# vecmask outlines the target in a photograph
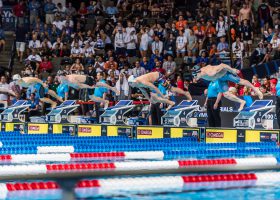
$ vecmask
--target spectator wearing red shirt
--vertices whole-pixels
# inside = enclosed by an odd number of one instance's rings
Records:
[[[165,70],[162,68],[161,63],[160,61],[156,61],[156,63],[155,68],[151,71],[154,72],[158,72],[164,75],[165,75]]]
[[[45,57],[47,56],[43,57],[43,60],[39,65],[36,70],[38,73],[47,72],[51,73],[50,72],[52,71],[53,67],[52,63],[51,63],[47,57]]]
[[[252,83],[254,87],[258,87],[258,89],[261,85],[261,84],[258,80],[258,76],[256,75],[254,75],[252,79]]]
[[[24,21],[25,9],[25,5],[24,7],[23,1],[19,1],[19,3],[14,6],[13,9],[13,13],[15,17],[15,23],[16,29],[19,24],[23,25]]]
[[[276,95],[276,89],[277,79],[274,79],[274,78],[270,80],[270,91],[271,95]]]

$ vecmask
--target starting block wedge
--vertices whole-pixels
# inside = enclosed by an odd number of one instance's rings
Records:
[[[181,103],[174,107],[173,107],[165,113],[166,114],[162,116],[161,121],[162,125],[167,126],[177,126],[177,127],[181,126],[185,126],[192,127],[197,126],[197,123],[195,118],[191,118],[192,113],[198,110],[199,106],[200,107],[197,100],[187,101],[188,100],[183,100]]]
[[[29,103],[28,105],[28,101],[24,100],[20,100],[10,106],[6,109],[0,114],[0,118],[2,122],[25,122],[25,115],[22,113],[26,110],[27,110],[30,105]]]
[[[235,128],[260,129],[273,129],[273,124],[275,105],[273,105],[273,101],[271,100],[257,100],[253,102],[253,104],[249,107],[245,108],[235,117],[233,121],[233,125]]]
[[[125,114],[132,110],[135,106],[134,104],[133,106],[133,101],[131,100],[120,100],[116,105],[108,108],[105,111],[100,117],[100,121],[102,124],[119,125],[124,125],[126,124],[125,120],[126,118]]]

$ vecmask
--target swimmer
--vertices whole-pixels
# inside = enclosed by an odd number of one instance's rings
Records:
[[[51,104],[51,107],[54,108],[56,107],[57,103],[48,98],[45,97],[46,94],[48,94],[55,98],[56,99],[61,102],[63,102],[63,99],[57,95],[54,91],[49,89],[47,85],[48,84],[43,83],[43,81],[37,78],[33,77],[23,77],[17,81],[17,85],[27,88],[32,86],[35,88],[36,92],[35,91],[36,98],[40,99],[43,102]]]
[[[263,95],[261,91],[257,88],[255,87],[248,81],[239,77],[237,74],[239,73],[239,70],[232,68],[231,67],[227,65],[222,63],[222,64],[215,66],[208,65],[204,67],[200,68],[198,65],[194,66],[194,69],[192,74],[195,79],[204,79],[208,81],[215,81],[219,79],[222,82],[221,87],[225,87],[226,84],[227,86],[227,82],[230,81],[237,84],[246,86],[246,87],[250,88],[258,95],[259,99],[263,99]],[[228,95],[228,98],[233,101],[237,101],[237,99],[232,97],[231,95]],[[223,88],[225,89],[223,90],[227,89],[229,88]]]
[[[164,75],[158,72],[151,72],[147,74],[145,74],[136,78],[132,75],[129,77],[128,82],[131,87],[144,88],[152,90],[150,91],[154,91],[162,98],[166,98],[155,85],[156,82],[161,83],[170,91],[176,93],[181,94],[186,96],[188,100],[192,100],[190,93],[179,88],[173,87],[169,82]]]

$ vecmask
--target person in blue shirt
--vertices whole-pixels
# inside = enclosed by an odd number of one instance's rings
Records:
[[[276,87],[276,97],[277,95],[276,100],[276,114],[277,118],[278,128],[280,127],[280,77],[278,77],[278,79]]]
[[[5,34],[3,29],[1,25],[0,26],[0,51],[3,50],[4,52],[5,48]]]
[[[220,89],[219,81],[217,80],[210,82],[210,83],[207,90],[207,97],[204,105],[207,109],[208,123],[209,127],[221,127],[221,123],[220,110],[221,104],[222,92]]]
[[[31,93],[30,98],[28,101],[28,105],[29,103],[30,105],[28,109],[27,119],[29,122],[30,117],[35,116],[36,116],[40,115],[39,106],[39,99],[36,98],[36,94],[35,93]]]
[[[33,0],[28,4],[28,8],[30,13],[30,26],[31,26],[35,23],[37,18],[39,14],[40,6],[39,2],[35,1],[37,0]]]
[[[113,2],[111,2],[111,6],[110,4],[106,9],[106,13],[110,16],[113,16],[117,14],[118,14],[118,10],[117,7],[115,7]]]
[[[57,95],[62,98],[62,99],[66,101],[68,98],[69,91],[69,87],[67,83],[65,83],[61,82],[57,88]]]
[[[47,0],[46,4],[44,6],[44,11],[46,15],[46,24],[52,24],[52,23],[54,20],[54,16],[56,9],[57,9],[55,4],[51,1],[53,0]]]

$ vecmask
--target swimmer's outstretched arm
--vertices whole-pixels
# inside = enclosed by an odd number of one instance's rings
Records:
[[[6,88],[1,88],[0,86],[0,93],[4,93],[8,94],[12,96],[16,96],[16,95],[13,91]]]
[[[47,88],[46,84],[41,80],[37,78],[33,77],[24,77],[20,79],[17,82],[17,84],[21,86],[26,88],[32,85],[35,85],[37,83],[41,84],[44,88]]]
[[[156,91],[157,95],[158,93],[162,98],[166,98],[165,97],[155,85],[147,81],[139,80],[138,79],[138,83],[140,83],[146,86],[152,90]],[[137,82],[136,83],[137,85]]]

